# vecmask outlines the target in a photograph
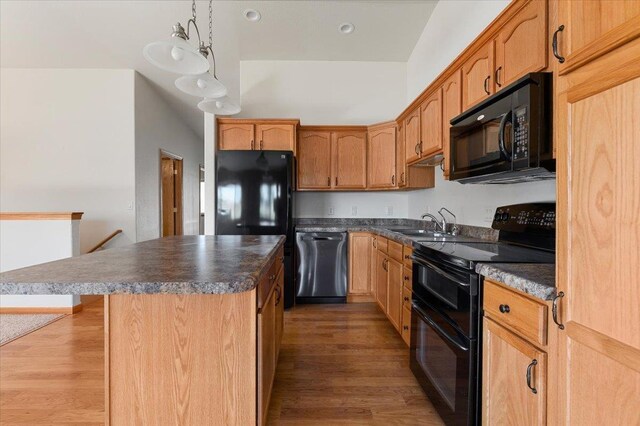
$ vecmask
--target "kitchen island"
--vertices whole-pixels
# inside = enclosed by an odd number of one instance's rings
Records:
[[[262,424],[266,415],[282,331],[283,250],[284,236],[182,236],[152,240],[123,247],[34,266],[0,274],[0,294],[42,295],[57,294],[105,294],[105,424],[218,424],[231,425]]]

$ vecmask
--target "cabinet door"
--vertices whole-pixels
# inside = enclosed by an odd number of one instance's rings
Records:
[[[494,58],[494,43],[492,41],[483,46],[462,65],[462,97],[463,111],[466,110],[485,99],[494,92],[493,66]]]
[[[542,70],[547,67],[547,39],[547,0],[532,0],[504,25],[495,39],[496,47],[496,60],[494,78],[497,90],[504,86],[508,85],[528,73]]]
[[[298,189],[331,189],[331,136],[330,132],[314,131],[300,131],[298,137]]]
[[[404,132],[405,130],[403,125],[398,125],[396,135],[397,135],[396,146],[396,162],[397,184],[397,188],[406,188],[408,179],[407,174],[407,167],[405,150],[406,146]]]
[[[373,130],[369,133],[368,164],[368,188],[393,188],[396,184],[396,136],[395,125],[384,128]]]
[[[266,424],[267,411],[269,405],[273,381],[275,373],[276,363],[276,293],[274,289],[270,294],[258,315],[258,406],[259,424]]]
[[[420,126],[421,130],[421,157],[428,157],[433,155],[442,151],[442,113],[441,90],[437,89],[429,98],[427,98],[421,106]]]
[[[462,83],[461,70],[457,70],[443,85],[442,90],[443,118],[442,122],[443,132],[443,150],[444,158],[443,162],[445,178],[448,178],[450,166],[450,120],[458,115],[462,112],[461,97],[462,90],[461,87]]]
[[[365,189],[367,180],[366,171],[367,165],[366,160],[367,140],[367,136],[366,132],[344,132],[332,132],[333,170],[333,187],[339,189]]]
[[[559,320],[565,327],[558,331],[559,348],[558,365],[560,405],[566,412],[559,416],[561,424],[640,424],[640,339],[640,287],[636,281],[640,271],[640,222],[637,217],[640,199],[640,79],[640,38],[626,38],[628,43],[609,53],[589,62],[563,77],[566,89],[558,99],[560,135],[557,156],[558,290],[565,294],[559,301]],[[629,35],[621,31],[616,37],[623,40]]]
[[[256,124],[256,141],[257,139],[256,149],[269,150],[294,151],[296,130],[294,125],[286,124]]]
[[[275,343],[276,345],[274,367],[274,375],[277,364],[284,328],[284,266],[281,264],[276,280],[276,293],[275,308],[276,312],[275,317]]]
[[[403,264],[393,259],[389,258],[387,265],[388,273],[388,284],[387,307],[387,315],[390,321],[396,329],[396,330],[401,331],[402,316],[402,299],[403,277]]]
[[[403,339],[408,346],[410,346],[411,326],[411,310],[403,306],[402,311],[402,327],[401,334]]]
[[[420,115],[420,108],[418,107],[406,117],[404,122],[405,152],[406,163],[410,163],[415,161],[420,158]]]
[[[483,399],[483,425],[546,425],[546,354],[512,333],[501,327],[485,317],[484,321],[483,352]]]
[[[371,235],[367,233],[349,233],[349,283],[348,294],[353,295],[371,295],[370,261],[372,249]]]
[[[218,124],[218,146],[220,150],[250,150],[254,149],[254,124],[226,123],[224,124]]]
[[[388,275],[388,257],[382,252],[376,249],[376,300],[383,312],[387,313],[387,297]]]
[[[377,294],[377,269],[378,265],[377,252],[377,236],[373,234],[371,236],[371,249],[369,258],[370,272],[371,293],[372,293],[374,300],[376,300]]]

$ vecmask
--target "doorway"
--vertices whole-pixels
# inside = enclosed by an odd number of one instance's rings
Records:
[[[160,165],[161,179],[161,186],[160,190],[161,196],[161,233],[162,237],[183,234],[183,202],[182,198],[183,188],[183,158],[161,149],[161,161]]]

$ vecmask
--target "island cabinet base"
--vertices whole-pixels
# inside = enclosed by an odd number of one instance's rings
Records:
[[[219,295],[170,295],[166,294],[116,295],[105,296],[105,382],[106,390],[105,425],[245,425],[256,424],[257,415],[256,352],[256,290],[248,292]]]

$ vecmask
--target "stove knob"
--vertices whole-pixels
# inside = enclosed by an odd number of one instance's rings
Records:
[[[501,214],[501,220],[505,221],[509,220],[510,216],[508,212],[506,212]]]
[[[494,217],[494,221],[498,222],[502,220],[501,219],[502,216],[500,212],[496,212]]]

